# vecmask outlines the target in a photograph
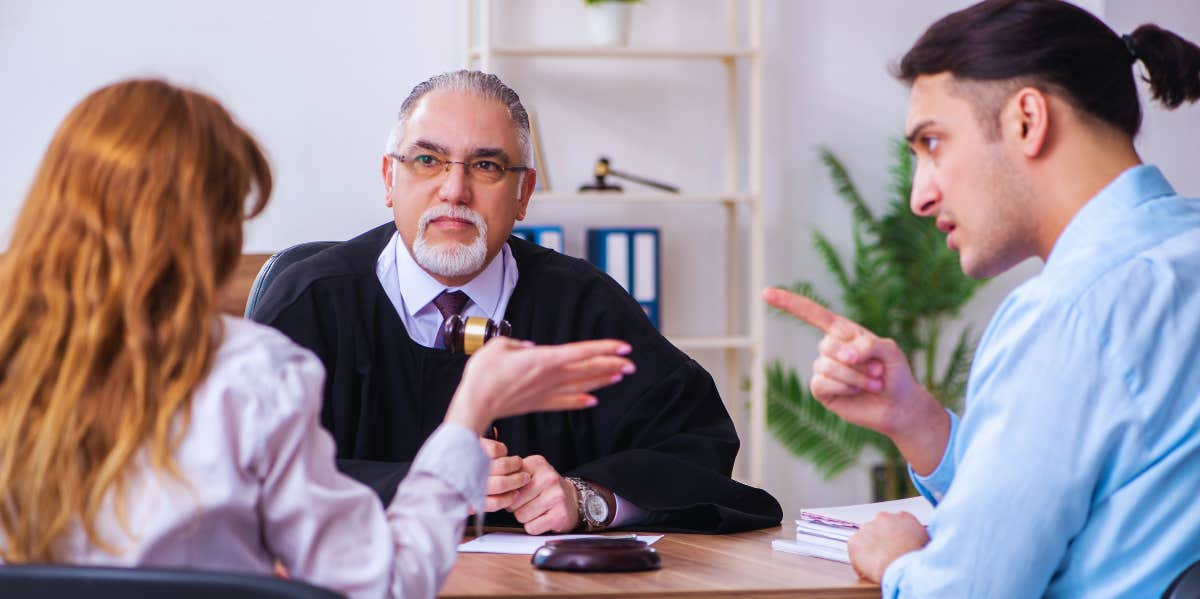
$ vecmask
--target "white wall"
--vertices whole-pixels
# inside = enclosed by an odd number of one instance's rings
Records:
[[[56,126],[73,104],[97,86],[127,76],[161,75],[211,92],[260,138],[270,155],[278,184],[268,212],[248,226],[246,251],[269,251],[306,239],[343,239],[391,218],[382,201],[378,159],[389,124],[409,88],[429,75],[464,64],[461,4],[457,2],[257,2],[210,0],[205,2],[0,0],[0,249],[7,246],[8,234],[34,171]],[[967,4],[961,0],[892,1],[767,0],[765,9],[766,121],[765,201],[768,218],[768,282],[781,283],[803,277],[830,284],[810,247],[811,230],[824,230],[842,247],[848,246],[849,217],[817,160],[817,147],[827,145],[843,159],[871,204],[883,207],[887,138],[901,133],[908,92],[886,72],[932,20]],[[701,191],[719,190],[724,109],[722,69],[708,62],[628,62],[541,59],[497,62],[495,67],[539,116],[553,184],[566,190],[588,179],[594,157],[607,153],[618,167]],[[719,207],[533,206],[530,222],[565,224],[568,254],[583,255],[583,228],[608,224],[655,224],[664,228],[664,326],[670,334],[717,333],[723,314],[724,231]],[[635,6],[634,44],[710,46],[723,40],[720,0],[654,0]],[[1159,164],[1181,192],[1200,196],[1200,172],[1192,166],[1200,137],[1200,108],[1167,112],[1150,105],[1139,147],[1145,160]],[[769,487],[791,515],[802,506],[863,501],[869,492],[865,473],[856,470],[831,482],[823,481],[772,441],[768,457]],[[515,0],[505,3],[497,41],[575,43],[587,38],[581,3],[562,0]],[[1083,3],[1124,31],[1153,18],[1193,40],[1200,40],[1200,6],[1181,0],[1095,0]],[[815,354],[816,334],[785,321],[770,320],[770,354],[807,370]],[[991,283],[971,305],[965,318],[979,331],[1006,292],[1041,266],[1029,262]],[[720,380],[726,378],[717,354],[699,353]]]

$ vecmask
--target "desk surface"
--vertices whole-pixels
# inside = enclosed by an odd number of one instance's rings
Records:
[[[729,535],[701,535],[668,533],[654,545],[662,559],[662,568],[656,571],[633,573],[569,573],[538,570],[532,567],[529,556],[484,554],[461,554],[439,597],[568,597],[637,598],[669,596],[673,598],[694,597],[812,597],[879,598],[879,587],[859,579],[849,565],[772,550],[771,539],[793,537],[792,531],[775,528]]]

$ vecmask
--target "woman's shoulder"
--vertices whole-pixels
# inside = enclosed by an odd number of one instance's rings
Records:
[[[317,357],[274,328],[237,317],[223,316],[221,321],[223,336],[210,373],[201,390],[221,396],[239,398],[239,403],[248,401],[266,403],[259,407],[283,412],[319,410],[324,381],[324,369]]]

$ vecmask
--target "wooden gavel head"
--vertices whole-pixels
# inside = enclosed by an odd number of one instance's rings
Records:
[[[511,326],[508,321],[502,320],[498,323],[484,317],[469,317],[465,318],[459,315],[453,315],[445,320],[443,332],[446,348],[453,353],[464,353],[468,355],[472,354],[479,349],[489,340],[497,335],[506,337],[511,336]]]
[[[597,161],[594,168],[594,174],[598,180],[601,180],[610,173],[610,161],[605,157],[600,157]]]

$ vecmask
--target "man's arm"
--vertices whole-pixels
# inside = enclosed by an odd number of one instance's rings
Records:
[[[890,438],[919,476],[930,474],[940,463],[947,447],[950,431],[950,417],[934,397],[916,381],[906,358],[894,341],[879,337],[861,326],[804,297],[779,289],[769,289],[764,292],[764,301],[810,324],[826,334],[820,343],[820,355],[814,363],[810,386],[815,398],[827,408],[848,422],[874,430]]]
[[[1099,486],[1108,478],[1114,487],[1121,476],[1107,470],[1117,454],[1140,455],[1139,434],[1122,367],[1114,363],[1093,326],[1070,309],[1013,310],[1016,316],[1005,318],[1002,311],[991,328],[999,339],[986,339],[973,370],[969,406],[949,449],[955,468],[954,481],[935,512],[928,529],[931,541],[924,549],[906,554],[887,565],[881,581],[884,597],[926,597],[949,596],[992,597],[1042,596],[1072,543],[1122,543],[1123,539],[1078,539],[1093,510],[1092,499],[1103,492]]]

